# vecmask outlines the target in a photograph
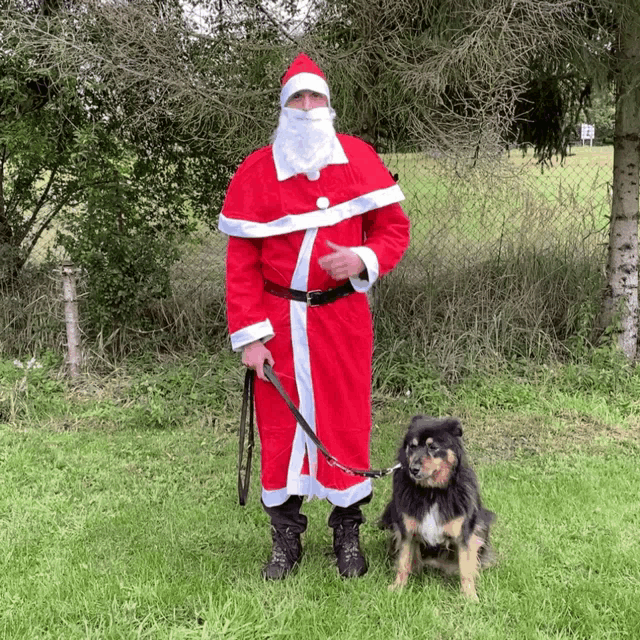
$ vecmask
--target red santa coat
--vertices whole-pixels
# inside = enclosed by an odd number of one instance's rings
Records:
[[[409,222],[398,203],[405,197],[371,146],[357,138],[340,134],[333,161],[314,180],[301,173],[290,177],[274,159],[271,145],[253,152],[238,169],[229,186],[219,221],[219,229],[228,235],[226,281],[228,324],[234,351],[256,340],[265,341],[275,360],[274,370],[289,395],[329,451],[345,465],[368,469],[371,422],[370,390],[373,340],[372,321],[366,292],[377,278],[392,269],[401,258],[409,243]],[[347,474],[329,465],[306,435],[271,384],[256,379],[255,392],[256,419],[261,441],[262,499],[268,507],[283,503],[290,494],[326,498],[334,505],[349,506],[371,493],[371,480]],[[341,285],[319,267],[318,259],[333,251],[326,245],[327,240],[353,249],[362,259],[368,271],[368,280],[350,279],[358,292],[324,306],[308,307],[305,303],[287,300],[264,292],[264,279],[296,290],[325,290]]]

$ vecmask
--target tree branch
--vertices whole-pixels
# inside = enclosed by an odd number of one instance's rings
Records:
[[[259,2],[256,7],[262,14],[266,16],[269,21],[289,40],[298,46],[298,41],[290,35],[282,25],[266,11],[262,5]]]
[[[40,211],[46,202],[49,192],[57,174],[59,167],[55,166],[50,172],[48,181],[40,197],[34,207],[31,215],[27,221],[20,225],[21,230],[17,236],[18,241],[21,243],[24,238],[28,235],[29,231],[34,224]]]

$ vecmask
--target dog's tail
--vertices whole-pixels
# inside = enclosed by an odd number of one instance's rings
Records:
[[[481,525],[488,528],[491,524],[493,524],[497,517],[496,513],[485,508],[486,507],[481,506],[478,513],[478,520]]]
[[[482,546],[479,551],[479,561],[481,569],[488,568],[497,564],[498,558],[490,542],[490,527],[497,517],[495,513],[481,506],[478,513],[476,527],[480,529],[482,533],[482,537],[484,541]]]

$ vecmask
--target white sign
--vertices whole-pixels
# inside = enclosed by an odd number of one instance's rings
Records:
[[[581,126],[581,138],[583,146],[585,140],[589,140],[591,145],[593,140],[595,136],[595,126],[593,125],[583,123]]]

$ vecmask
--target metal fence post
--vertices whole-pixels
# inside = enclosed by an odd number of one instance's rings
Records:
[[[81,347],[76,288],[76,274],[77,272],[72,263],[63,263],[61,272],[62,276],[64,306],[64,310],[67,339],[68,359],[71,376],[75,378],[79,375],[81,363]]]

